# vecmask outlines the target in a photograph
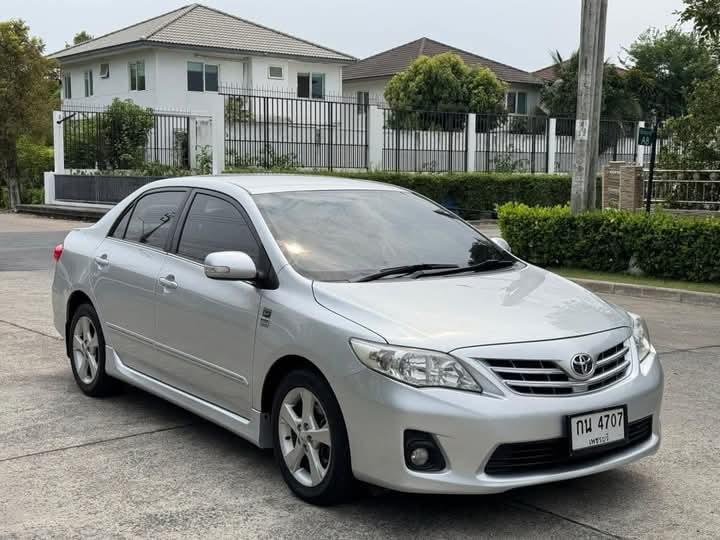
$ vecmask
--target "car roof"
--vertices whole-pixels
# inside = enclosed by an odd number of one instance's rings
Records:
[[[218,182],[231,184],[245,190],[252,195],[258,194],[297,191],[347,190],[405,191],[403,188],[378,182],[320,175],[300,174],[280,174],[266,173],[264,174],[226,174],[215,176],[199,176],[160,180],[155,185],[167,185],[201,187]]]

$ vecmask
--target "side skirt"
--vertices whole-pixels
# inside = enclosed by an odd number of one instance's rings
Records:
[[[267,424],[260,411],[252,409],[250,418],[246,418],[224,409],[139,372],[125,365],[117,355],[112,347],[106,345],[106,370],[109,375],[164,399],[227,429],[262,448],[268,448],[266,432],[261,438],[262,426]]]

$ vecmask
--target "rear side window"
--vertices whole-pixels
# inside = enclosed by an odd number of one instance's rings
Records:
[[[209,253],[221,251],[241,251],[247,253],[258,265],[259,253],[259,247],[247,223],[239,211],[230,203],[220,198],[199,193],[194,198],[187,216],[181,235],[177,251],[178,255],[202,262]]]
[[[127,227],[130,217],[132,213],[132,205],[124,214],[122,218],[116,224],[111,235],[113,238],[117,238],[121,239],[124,238]]]
[[[158,192],[147,195],[140,199],[136,204],[128,223],[127,230],[124,236],[125,240],[136,242],[159,248],[164,249],[169,233],[172,229],[179,212],[179,208],[185,196],[185,192],[174,191],[176,192]]]

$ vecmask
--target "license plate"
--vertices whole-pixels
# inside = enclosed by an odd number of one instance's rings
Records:
[[[621,406],[568,417],[568,428],[570,435],[570,449],[572,454],[591,452],[596,449],[607,449],[611,447],[623,445],[627,440],[627,406]]]

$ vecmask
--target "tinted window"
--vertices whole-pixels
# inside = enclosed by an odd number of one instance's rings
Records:
[[[132,207],[127,210],[121,219],[116,225],[111,236],[115,238],[122,238],[124,237],[128,222],[132,213]]]
[[[312,279],[331,281],[350,280],[392,267],[420,264],[450,264],[461,266],[477,264],[489,259],[510,257],[499,250],[491,241],[444,209],[427,200],[407,192],[362,190],[343,190],[339,191],[317,191],[287,192],[255,195],[254,198],[276,241],[291,265],[299,272]]]
[[[188,62],[187,67],[187,89],[190,91],[198,91],[202,92],[204,88],[203,83],[203,63],[195,62]]]
[[[168,235],[173,226],[185,194],[184,192],[160,192],[148,195],[142,198],[135,204],[135,208],[130,219],[125,237],[126,240],[137,242],[164,249]]]
[[[205,64],[205,91],[218,91],[218,65],[211,65]]]
[[[252,233],[242,215],[233,205],[222,199],[202,194],[197,194],[194,199],[191,206],[182,232],[177,254],[202,262],[209,253],[220,251],[241,251],[246,253],[258,264],[259,247]]]

